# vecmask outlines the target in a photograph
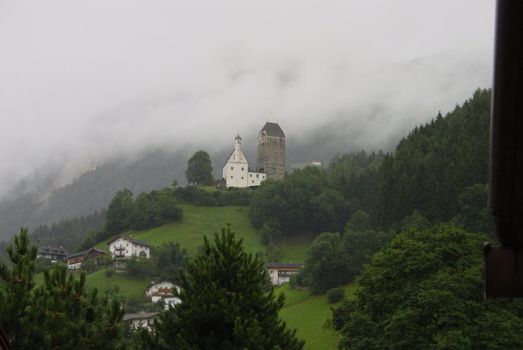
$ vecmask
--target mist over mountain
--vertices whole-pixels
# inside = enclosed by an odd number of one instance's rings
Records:
[[[134,158],[145,149],[175,150],[199,148],[218,150],[230,148],[231,140],[239,131],[245,139],[254,136],[267,119],[279,121],[287,134],[290,151],[319,141],[325,150],[311,149],[315,158],[356,148],[367,149],[387,148],[412,127],[429,119],[438,110],[447,111],[477,88],[490,86],[491,78],[494,6],[491,1],[441,1],[428,5],[418,1],[310,1],[306,5],[299,1],[226,1],[219,3],[158,0],[153,3],[115,0],[74,3],[64,0],[33,2],[22,0],[0,4],[0,170],[0,197],[24,178],[44,169],[61,169],[50,177],[51,187],[63,186],[86,170],[122,157]]]

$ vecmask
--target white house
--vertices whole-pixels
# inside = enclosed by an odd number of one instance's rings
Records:
[[[249,171],[248,161],[241,150],[241,138],[238,134],[235,139],[235,147],[228,159],[223,169],[222,174],[226,184],[226,187],[237,187],[241,188],[253,186],[259,186],[266,178],[266,174],[261,172],[255,172]]]
[[[289,282],[291,276],[297,274],[304,266],[304,264],[290,263],[267,263],[266,266],[272,285],[280,285]]]
[[[37,252],[37,258],[45,258],[49,260],[54,263],[58,261],[62,261],[66,259],[68,255],[67,251],[61,247],[57,247],[59,248],[48,246],[39,246]]]
[[[123,315],[123,321],[129,323],[131,329],[136,329],[145,328],[150,331],[153,325],[154,319],[160,312],[138,312],[140,313],[128,314]]]
[[[147,243],[133,239],[133,238],[122,236],[117,236],[111,240],[107,243],[109,246],[109,250],[113,257],[114,258],[122,258],[127,259],[133,257],[140,257],[148,259],[150,258],[150,247]]]
[[[180,287],[168,281],[158,283],[152,284],[146,291],[146,296],[150,298],[153,303],[160,302],[158,301],[163,301],[165,306],[164,306],[166,310],[169,309],[169,305],[174,307],[177,304],[181,302],[181,300],[174,296],[174,289],[176,289],[179,293]]]

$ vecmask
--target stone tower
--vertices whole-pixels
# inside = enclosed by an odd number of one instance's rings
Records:
[[[257,172],[265,172],[267,179],[279,180],[284,178],[285,172],[285,135],[283,131],[277,123],[267,122],[258,134],[257,157]]]

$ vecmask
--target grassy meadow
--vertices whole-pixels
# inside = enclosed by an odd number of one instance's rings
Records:
[[[292,289],[286,284],[277,288],[277,292],[283,293],[286,296],[285,305],[280,311],[280,317],[287,323],[288,327],[296,329],[298,338],[305,340],[305,350],[331,350],[336,349],[336,345],[337,339],[336,334],[333,330],[326,326],[332,315],[331,308],[339,304],[332,304],[328,302],[326,295],[310,295],[309,290],[296,290]],[[357,284],[350,284],[345,287],[346,293],[345,298],[354,298]]]
[[[133,231],[125,233],[154,246],[169,242],[177,242],[193,256],[202,244],[204,236],[212,237],[214,233],[218,232],[229,223],[232,224],[232,229],[238,238],[242,238],[245,249],[250,253],[266,253],[266,247],[262,244],[260,231],[253,228],[248,215],[248,208],[241,206],[205,207],[182,204],[183,214],[181,221],[142,231]],[[313,238],[290,238],[277,243],[276,251],[274,255],[278,261],[287,262],[303,262],[305,258],[305,253]],[[107,250],[107,240],[96,245],[96,248]]]

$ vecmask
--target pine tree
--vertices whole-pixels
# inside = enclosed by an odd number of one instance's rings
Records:
[[[13,239],[13,245],[8,246],[6,250],[10,260],[14,264],[10,270],[4,263],[0,263],[0,324],[6,334],[11,347],[18,350],[26,332],[20,321],[26,315],[26,309],[31,302],[31,291],[34,287],[34,283],[33,279],[37,252],[37,248],[29,246],[28,229],[21,229],[20,234]]]
[[[106,298],[99,298],[96,290],[85,290],[85,274],[81,273],[79,281],[67,272],[67,268],[59,263],[49,271],[44,272],[44,284],[35,288],[35,284],[33,280],[36,255],[36,247],[31,246],[26,229],[22,229],[19,236],[14,236],[14,244],[6,249],[13,266],[9,269],[4,264],[0,264],[0,323],[6,334],[12,349],[121,349],[125,347],[124,337],[123,309],[116,300],[110,301]]]
[[[244,253],[241,240],[237,240],[229,227],[222,230],[221,235],[215,234],[213,244],[205,238],[203,248],[200,254],[188,263],[180,278],[180,291],[177,296],[182,300],[175,308],[162,314],[155,324],[156,333],[144,337],[144,347],[158,349],[233,349],[282,349],[291,350],[303,348],[303,342],[296,339],[295,332],[287,329],[285,323],[279,318],[278,313],[284,303],[284,295],[275,296],[273,287],[270,283],[261,256]]]

